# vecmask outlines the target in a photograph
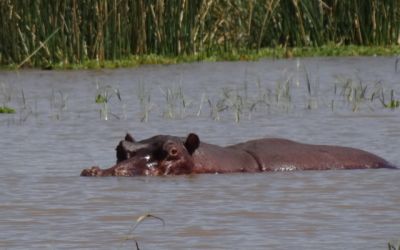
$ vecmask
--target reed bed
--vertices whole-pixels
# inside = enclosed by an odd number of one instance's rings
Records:
[[[31,65],[38,66],[58,64],[66,65],[83,63],[90,60],[101,63],[107,60],[127,60],[141,55],[188,56],[195,56],[200,59],[204,56],[270,48],[280,48],[309,46],[313,47],[330,44],[339,45],[394,45],[400,43],[400,2],[388,0],[365,0],[345,1],[323,0],[203,0],[61,0],[1,0],[0,5],[0,64]]]

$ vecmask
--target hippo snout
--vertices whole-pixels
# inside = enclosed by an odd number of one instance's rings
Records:
[[[84,169],[83,171],[82,169],[81,176],[101,176],[102,174],[102,170],[97,166],[92,166],[94,167]]]

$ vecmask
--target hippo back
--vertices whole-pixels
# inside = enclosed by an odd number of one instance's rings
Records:
[[[193,169],[193,173],[219,173],[242,172],[259,172],[260,170],[258,163],[250,154],[240,149],[222,147],[202,142],[201,141],[200,147],[194,152],[192,156],[195,164],[195,168]]]
[[[229,148],[241,149],[252,155],[258,162],[261,171],[279,171],[302,170],[317,170],[340,169],[354,169],[377,168],[394,168],[385,160],[375,155],[365,151],[348,147],[306,144],[295,142],[290,140],[273,138],[254,140],[231,146]]]

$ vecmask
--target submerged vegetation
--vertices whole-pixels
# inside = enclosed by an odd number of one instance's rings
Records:
[[[389,242],[388,245],[388,250],[400,250],[400,241],[399,241],[396,243]]]
[[[7,106],[0,106],[0,114],[11,114],[15,113],[15,109],[11,108]]]
[[[297,112],[311,112],[315,110],[325,110],[336,113],[349,112],[387,112],[400,110],[400,100],[397,86],[390,86],[382,80],[363,80],[360,76],[336,75],[320,87],[320,74],[311,72],[297,59],[296,64],[296,69],[291,72],[285,70],[280,77],[272,81],[265,81],[251,75],[251,80],[246,76],[242,84],[237,84],[218,87],[208,91],[206,89],[190,93],[186,93],[182,77],[180,82],[162,86],[147,84],[140,80],[136,83],[136,87],[133,91],[121,90],[118,85],[96,81],[93,85],[91,98],[83,100],[86,104],[79,108],[80,116],[94,112],[100,112],[100,120],[119,119],[131,119],[143,122],[147,122],[156,119],[181,120],[187,119],[205,118],[217,121],[233,121],[238,122],[272,114],[285,114]],[[2,83],[0,102],[4,104],[0,108],[0,113],[16,113],[11,117],[19,118],[19,122],[24,122],[31,116],[38,116],[45,113],[42,104],[38,109],[37,100],[25,96],[24,90],[18,91],[13,90],[9,85]],[[51,89],[49,97],[50,112],[48,116],[56,120],[66,117],[65,113],[71,111],[68,102],[72,101],[68,94],[60,90]],[[6,109],[10,105],[20,107],[16,110]]]
[[[101,85],[98,83],[96,83],[96,92],[95,103],[99,105],[101,105],[100,114],[101,119],[108,120],[109,118],[109,114],[110,114],[119,119],[119,117],[111,112],[109,109],[110,102],[115,95],[120,102],[121,100],[121,95],[118,88],[115,88],[109,85]]]
[[[0,114],[11,114],[15,113],[15,109],[10,107],[7,103],[11,102],[12,94],[12,89],[4,83],[2,82],[0,82],[0,96],[2,97],[0,100],[2,104],[1,106],[0,104]]]
[[[95,0],[69,1],[65,0],[45,1],[6,1],[0,1],[0,65],[55,67],[109,67],[130,66],[146,63],[170,63],[199,60],[251,60],[266,56],[276,57],[306,55],[350,55],[391,54],[400,52],[398,45],[400,38],[400,2],[371,0],[362,1],[268,0],[234,0],[197,0],[193,1],[181,0]]]

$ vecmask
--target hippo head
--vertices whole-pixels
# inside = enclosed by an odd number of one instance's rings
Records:
[[[98,167],[93,167],[82,171],[81,176],[123,176],[146,175],[169,175],[190,174],[194,166],[192,155],[195,150],[199,147],[200,141],[197,135],[192,133],[185,138],[163,135],[156,136],[140,141],[135,141],[133,137],[129,134],[126,135],[125,139],[121,141],[116,148],[117,164],[111,168],[102,170]]]

